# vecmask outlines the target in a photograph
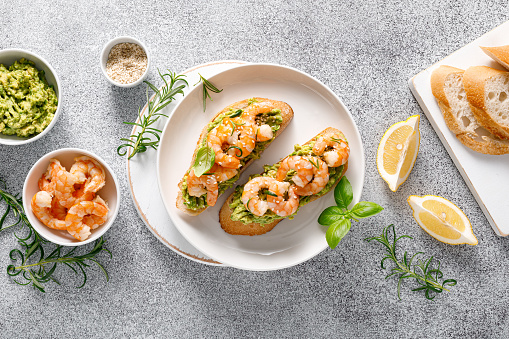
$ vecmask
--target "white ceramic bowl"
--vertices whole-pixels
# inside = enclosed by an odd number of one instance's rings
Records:
[[[132,37],[126,36],[122,36],[113,39],[108,42],[104,47],[101,53],[100,60],[100,65],[103,73],[107,80],[112,84],[116,86],[121,87],[127,88],[137,86],[147,77],[150,66],[150,57],[149,52],[145,45],[140,41]],[[108,76],[106,69],[106,65],[110,51],[114,46],[121,43],[133,43],[137,44],[142,47],[146,54],[147,58],[147,67],[143,75],[137,80],[131,83],[125,84],[120,83],[115,81]]]
[[[118,213],[120,204],[120,186],[114,173],[110,167],[101,158],[94,154],[85,150],[76,148],[65,148],[50,152],[39,159],[33,166],[26,177],[23,190],[23,204],[27,218],[35,230],[46,239],[54,243],[65,246],[77,246],[89,243],[101,237],[112,225]],[[97,193],[108,203],[109,211],[107,221],[96,229],[91,231],[93,233],[84,241],[78,241],[67,232],[59,230],[50,229],[37,219],[37,217],[33,214],[31,206],[31,201],[33,197],[39,190],[38,181],[48,168],[49,160],[53,158],[59,160],[68,171],[74,162],[74,158],[83,155],[89,156],[98,161],[104,168],[106,172],[106,185]]]
[[[61,112],[62,103],[61,98],[62,98],[60,81],[57,74],[48,62],[37,54],[21,49],[6,49],[0,51],[0,64],[4,64],[7,68],[16,61],[22,58],[25,58],[35,63],[35,67],[40,70],[44,70],[46,79],[49,85],[53,85],[58,101],[57,109],[54,117],[50,124],[40,133],[28,138],[24,138],[13,135],[14,136],[5,135],[0,133],[0,144],[11,145],[20,145],[29,143],[39,139],[49,132],[55,124]]]

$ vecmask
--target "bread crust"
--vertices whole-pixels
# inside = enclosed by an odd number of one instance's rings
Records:
[[[431,87],[432,93],[435,97],[435,98],[443,103],[447,106],[450,106],[449,102],[445,93],[444,86],[446,80],[449,75],[454,74],[463,74],[464,70],[450,66],[442,65],[434,71],[431,75]]]
[[[509,70],[509,45],[504,45],[506,46],[486,47],[480,47],[484,52],[494,60],[504,67]]]
[[[247,235],[252,236],[265,234],[270,231],[280,222],[286,218],[279,219],[269,224],[263,224],[255,223],[245,224],[240,221],[234,221],[230,219],[232,211],[229,206],[233,199],[234,191],[227,199],[223,205],[219,213],[219,219],[221,226],[225,232],[234,235]],[[327,133],[340,133],[341,137],[346,140],[342,132],[332,127],[328,127],[304,144],[304,145],[308,144],[320,135]],[[348,161],[344,166],[340,177],[333,186],[331,190],[338,184],[341,178],[345,173],[348,167]],[[309,203],[321,197],[317,197],[315,196],[310,199]],[[286,157],[277,162],[281,163]]]
[[[487,110],[485,102],[485,84],[491,77],[501,75],[508,74],[508,72],[501,71],[487,66],[472,66],[465,71],[463,79],[464,88],[473,113],[479,123],[499,138],[509,140],[509,127],[500,125],[495,121]]]
[[[262,152],[271,144],[273,140],[283,132],[293,118],[294,113],[292,108],[287,103],[266,98],[256,97],[254,98],[245,99],[234,103],[226,107],[215,115],[209,122],[210,123],[220,115],[227,112],[231,109],[237,110],[238,109],[245,109],[248,105],[250,100],[255,100],[258,102],[269,102],[276,109],[281,109],[282,122],[278,131],[274,132],[274,138],[265,147]],[[210,206],[196,210],[189,209],[185,206],[182,191],[182,186],[186,175],[191,169],[193,165],[202,140],[207,134],[208,123],[203,129],[197,142],[195,150],[193,154],[189,169],[185,173],[178,185],[179,190],[176,202],[176,207],[187,214],[192,216],[196,216],[206,210]],[[251,159],[238,171],[241,173],[256,159]]]
[[[439,107],[441,109],[445,122],[448,127],[456,136],[460,142],[474,151],[485,154],[498,155],[509,153],[509,143],[505,143],[504,141],[472,134],[464,129],[452,112],[452,109],[445,93],[444,86],[446,81],[449,76],[458,75],[463,76],[464,71],[460,69],[449,66],[440,66],[431,74],[431,84],[432,92],[436,99]],[[478,141],[479,137],[484,141]]]

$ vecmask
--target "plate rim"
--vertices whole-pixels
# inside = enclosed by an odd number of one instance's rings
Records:
[[[225,264],[213,259],[207,259],[199,257],[184,251],[179,248],[160,235],[155,228],[151,225],[146,216],[142,211],[134,192],[132,178],[132,174],[130,168],[130,161],[128,158],[131,153],[131,148],[129,148],[126,157],[126,169],[131,199],[139,216],[152,234],[163,244],[174,252],[192,261],[211,266],[221,266],[228,267]],[[241,60],[219,60],[200,64],[189,68],[179,73],[180,74],[188,74],[198,69],[210,66],[226,64],[232,64],[241,65],[250,64],[250,62]],[[148,106],[148,101],[143,107],[140,113],[143,117]],[[168,121],[177,106],[168,114]],[[133,134],[137,127],[135,125],[131,131],[131,135]],[[138,115],[135,122],[139,122],[140,115]],[[150,98],[151,101],[154,97],[155,93]],[[180,99],[181,102],[185,96]],[[156,161],[156,167],[157,165],[157,159]],[[186,95],[190,93],[189,91]]]
[[[274,63],[249,63],[220,72],[207,80],[213,80],[213,78],[219,76],[224,73],[243,68],[254,67],[262,67],[266,66],[279,68],[299,74],[313,81],[331,95],[333,99],[337,101],[344,110],[351,121],[354,128],[352,132],[356,135],[359,141],[360,155],[360,166],[361,170],[359,200],[363,190],[366,170],[365,165],[364,145],[358,127],[350,111],[337,94],[333,92],[330,88],[317,78],[305,72],[290,66],[282,65]],[[311,259],[325,250],[328,246],[326,242],[324,246],[299,260],[283,265],[275,267],[263,268],[252,268],[245,266],[241,266],[230,263],[226,263],[227,266],[243,270],[254,271],[266,271],[279,270],[298,265]],[[175,218],[168,209],[168,205],[161,191],[160,160],[161,153],[158,148],[157,157],[157,177],[159,189],[165,207],[172,221],[177,229],[188,242],[199,251],[212,258],[219,261],[215,256],[197,247],[180,228],[175,221]],[[162,142],[174,113],[184,101],[184,97],[173,110],[172,114],[166,122],[162,133],[160,146]],[[185,97],[192,95],[191,94],[200,89],[195,86]],[[290,248],[277,253],[290,251],[295,248]]]

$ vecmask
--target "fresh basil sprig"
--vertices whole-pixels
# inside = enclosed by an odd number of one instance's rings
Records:
[[[197,177],[199,177],[207,172],[211,169],[215,162],[215,152],[209,147],[205,145],[201,147],[198,151],[196,155],[195,161],[193,165],[194,172]]]
[[[320,215],[318,219],[319,224],[324,225],[329,227],[326,233],[326,239],[329,247],[333,249],[338,245],[341,240],[349,231],[351,227],[351,219],[356,220],[366,218],[377,214],[384,209],[376,203],[363,201],[358,203],[350,210],[348,208],[353,199],[353,191],[351,185],[346,177],[344,175],[334,190],[334,196],[337,206],[331,206],[325,209]]]

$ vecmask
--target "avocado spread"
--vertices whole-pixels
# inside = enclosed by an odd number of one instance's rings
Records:
[[[187,208],[194,210],[203,208],[207,206],[206,199],[207,194],[197,197],[189,195],[187,188],[187,175],[186,175],[182,184],[182,194],[184,202]],[[280,109],[275,109],[270,112],[261,115],[256,119],[263,121],[263,124],[268,124],[274,133],[279,130],[283,120]],[[259,159],[261,153],[274,138],[270,140],[262,142],[256,142],[254,150],[249,155],[244,158],[240,159],[241,168],[249,161],[252,159]],[[209,132],[223,121],[223,118],[235,116],[242,116],[242,110],[238,110],[230,109],[230,111],[219,115],[211,122],[210,122],[206,131]],[[234,184],[235,181],[239,178],[240,174],[239,174],[228,180],[218,184],[218,193],[219,195],[223,193]],[[201,141],[200,147],[206,145],[207,133]],[[248,104],[252,104],[256,100],[250,99]]]
[[[28,137],[40,133],[49,125],[53,118],[58,104],[56,95],[53,87],[48,85],[44,75],[44,71],[37,70],[34,63],[23,58],[18,61],[16,61],[8,68],[4,65],[0,63],[0,132],[7,135],[16,135],[20,137]]]
[[[241,198],[243,191],[243,186],[237,186],[234,193],[233,199],[229,206],[232,211],[231,216],[231,220],[236,221],[240,221],[245,224],[253,223],[266,224],[272,223],[275,220],[284,218],[277,215],[269,209],[263,216],[257,216],[248,211],[242,202]],[[337,167],[329,167],[329,180],[325,187],[317,194],[309,196],[301,196],[299,202],[299,208],[310,202],[313,197],[318,197],[323,195],[330,191],[331,189],[340,178],[343,171],[343,166]],[[294,152],[289,156],[297,155],[301,156],[308,155],[312,155],[312,151],[315,141],[313,141],[306,145],[294,145]],[[264,173],[251,176],[249,180],[256,177],[263,176],[267,176],[275,178],[280,165],[278,162],[277,164],[264,166]],[[284,181],[290,181],[295,173],[295,171],[290,171]],[[292,219],[298,211],[298,210],[293,214],[287,218]]]

